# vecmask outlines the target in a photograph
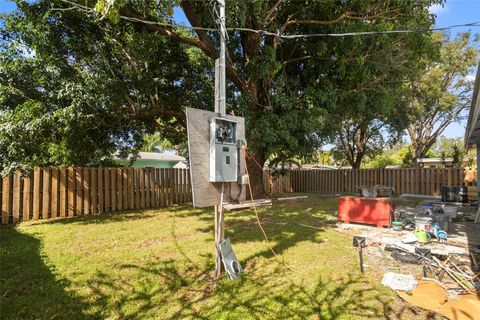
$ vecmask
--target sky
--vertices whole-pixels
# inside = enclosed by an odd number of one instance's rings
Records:
[[[480,0],[447,0],[443,6],[436,5],[431,7],[430,11],[437,16],[436,25],[437,27],[441,27],[480,21]],[[450,138],[463,137],[466,124],[466,120],[459,123],[454,123],[447,127],[444,133],[444,135]],[[7,0],[0,0],[0,13],[8,13],[15,9],[15,4]],[[470,30],[474,33],[480,33],[480,27],[469,28],[461,27],[450,30],[452,35]],[[182,11],[178,9],[179,10],[175,10],[174,19],[178,22],[182,22],[187,23]]]
[[[430,11],[437,15],[436,26],[447,26],[459,24],[463,24],[471,22],[480,21],[480,0],[448,0],[444,6],[433,6]],[[460,123],[454,123],[447,127],[444,133],[445,136],[450,138],[463,137],[465,132],[466,120],[465,120]],[[451,30],[451,34],[455,35],[456,33],[470,31],[473,33],[480,33],[480,27],[470,28],[461,27]],[[471,77],[475,77],[473,73]]]

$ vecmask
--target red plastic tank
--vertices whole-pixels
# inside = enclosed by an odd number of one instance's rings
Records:
[[[389,198],[368,198],[349,196],[339,197],[338,208],[338,220],[347,223],[354,222],[375,225],[379,227],[386,227],[390,226],[391,212],[392,208],[391,207]]]

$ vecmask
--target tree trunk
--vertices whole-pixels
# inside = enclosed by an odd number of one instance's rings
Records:
[[[254,146],[247,155],[246,161],[249,174],[250,184],[252,190],[252,194],[248,193],[251,199],[260,199],[265,197],[266,195],[265,187],[263,179],[263,169],[266,159],[265,150],[257,149]],[[252,117],[257,117],[261,110],[259,105],[263,106],[268,104],[268,93],[265,88],[267,87],[261,80],[257,80],[248,79],[247,85],[249,92],[253,98],[250,102],[249,107],[249,111]],[[246,132],[247,142],[249,146],[253,146],[256,144],[251,139],[249,132],[249,126],[255,123],[255,119],[250,119],[246,128]]]
[[[265,161],[265,157],[263,151],[256,151],[255,153],[247,155],[246,163],[247,165],[249,175],[251,190],[252,188],[253,197],[248,191],[247,194],[251,199],[258,199],[265,198],[266,194],[264,183],[263,168]]]
[[[352,167],[352,169],[360,169],[361,163],[363,158],[363,154],[358,153],[354,161],[351,161],[350,163]]]
[[[413,165],[414,167],[418,167],[419,165],[417,161],[417,159],[422,158],[426,155],[424,153],[425,148],[420,144],[417,142],[413,143],[412,142],[413,160]]]

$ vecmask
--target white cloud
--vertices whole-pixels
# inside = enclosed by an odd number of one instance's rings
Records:
[[[438,4],[435,4],[429,7],[429,12],[438,16],[438,15],[447,11],[448,11],[446,2],[442,5]]]
[[[465,78],[466,81],[473,82],[475,81],[475,76],[473,75],[467,75]]]

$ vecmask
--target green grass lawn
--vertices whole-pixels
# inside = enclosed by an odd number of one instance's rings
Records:
[[[235,252],[245,270],[241,279],[234,283],[224,276],[218,283],[213,280],[214,259],[213,238],[213,210],[196,210],[186,206],[156,210],[150,210],[20,224],[15,227],[1,227],[1,319],[343,319],[384,318],[393,312],[397,303],[394,293],[383,287],[368,273],[362,276],[357,270],[357,253],[352,247],[352,239],[329,228],[329,224],[335,220],[336,199],[310,195],[309,200],[292,203],[279,203],[259,210],[263,225],[271,240],[271,245],[279,257],[272,254],[257,225],[253,211],[226,212],[226,236],[230,237]],[[309,228],[298,224],[318,227]]]

